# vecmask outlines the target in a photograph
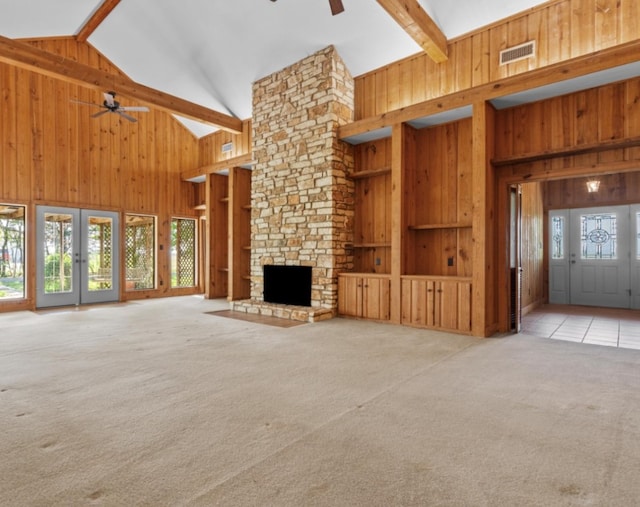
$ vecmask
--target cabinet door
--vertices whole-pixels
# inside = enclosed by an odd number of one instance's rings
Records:
[[[438,322],[436,326],[446,329],[464,331],[470,331],[471,325],[471,320],[470,316],[471,308],[470,304],[471,294],[471,284],[467,282],[449,281],[441,281],[437,283],[437,316]]]
[[[362,313],[362,279],[354,277],[339,277],[338,282],[338,313],[344,315],[360,317]]]
[[[390,280],[383,278],[362,278],[362,315],[364,318],[380,320],[388,320],[390,316]]]
[[[406,279],[402,281],[402,323],[419,326],[435,326],[435,305],[436,301],[435,296],[435,282],[431,280],[417,279]]]
[[[436,314],[437,320],[436,326],[448,329],[457,329],[458,311],[458,282],[452,281],[441,281],[437,283],[437,296],[438,306]]]

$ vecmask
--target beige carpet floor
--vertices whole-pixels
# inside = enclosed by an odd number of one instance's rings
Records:
[[[208,301],[196,296],[76,309],[0,314],[0,505],[5,506],[543,506],[635,506],[640,500],[640,351],[554,341],[522,335],[483,340],[404,327],[341,319],[287,328],[212,316],[208,312],[227,309],[227,301]]]

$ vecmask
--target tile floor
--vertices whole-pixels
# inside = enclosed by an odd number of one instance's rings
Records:
[[[524,316],[522,320],[522,332],[536,336],[553,339],[624,348],[640,349],[640,311],[577,306],[555,305],[545,305]]]

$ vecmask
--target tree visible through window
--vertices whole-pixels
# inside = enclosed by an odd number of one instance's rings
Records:
[[[196,220],[192,219],[173,218],[171,224],[171,287],[192,287],[196,285]]]
[[[25,208],[21,206],[8,205],[0,204],[0,299],[25,298],[25,274],[24,270],[25,240]]]

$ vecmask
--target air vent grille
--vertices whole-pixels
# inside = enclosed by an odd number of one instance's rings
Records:
[[[510,63],[524,59],[529,58],[535,55],[535,41],[530,41],[523,44],[506,49],[500,52],[500,65],[502,65]]]
[[[229,152],[233,150],[233,144],[232,142],[228,142],[228,143],[223,144],[221,148],[222,153],[225,153]]]

